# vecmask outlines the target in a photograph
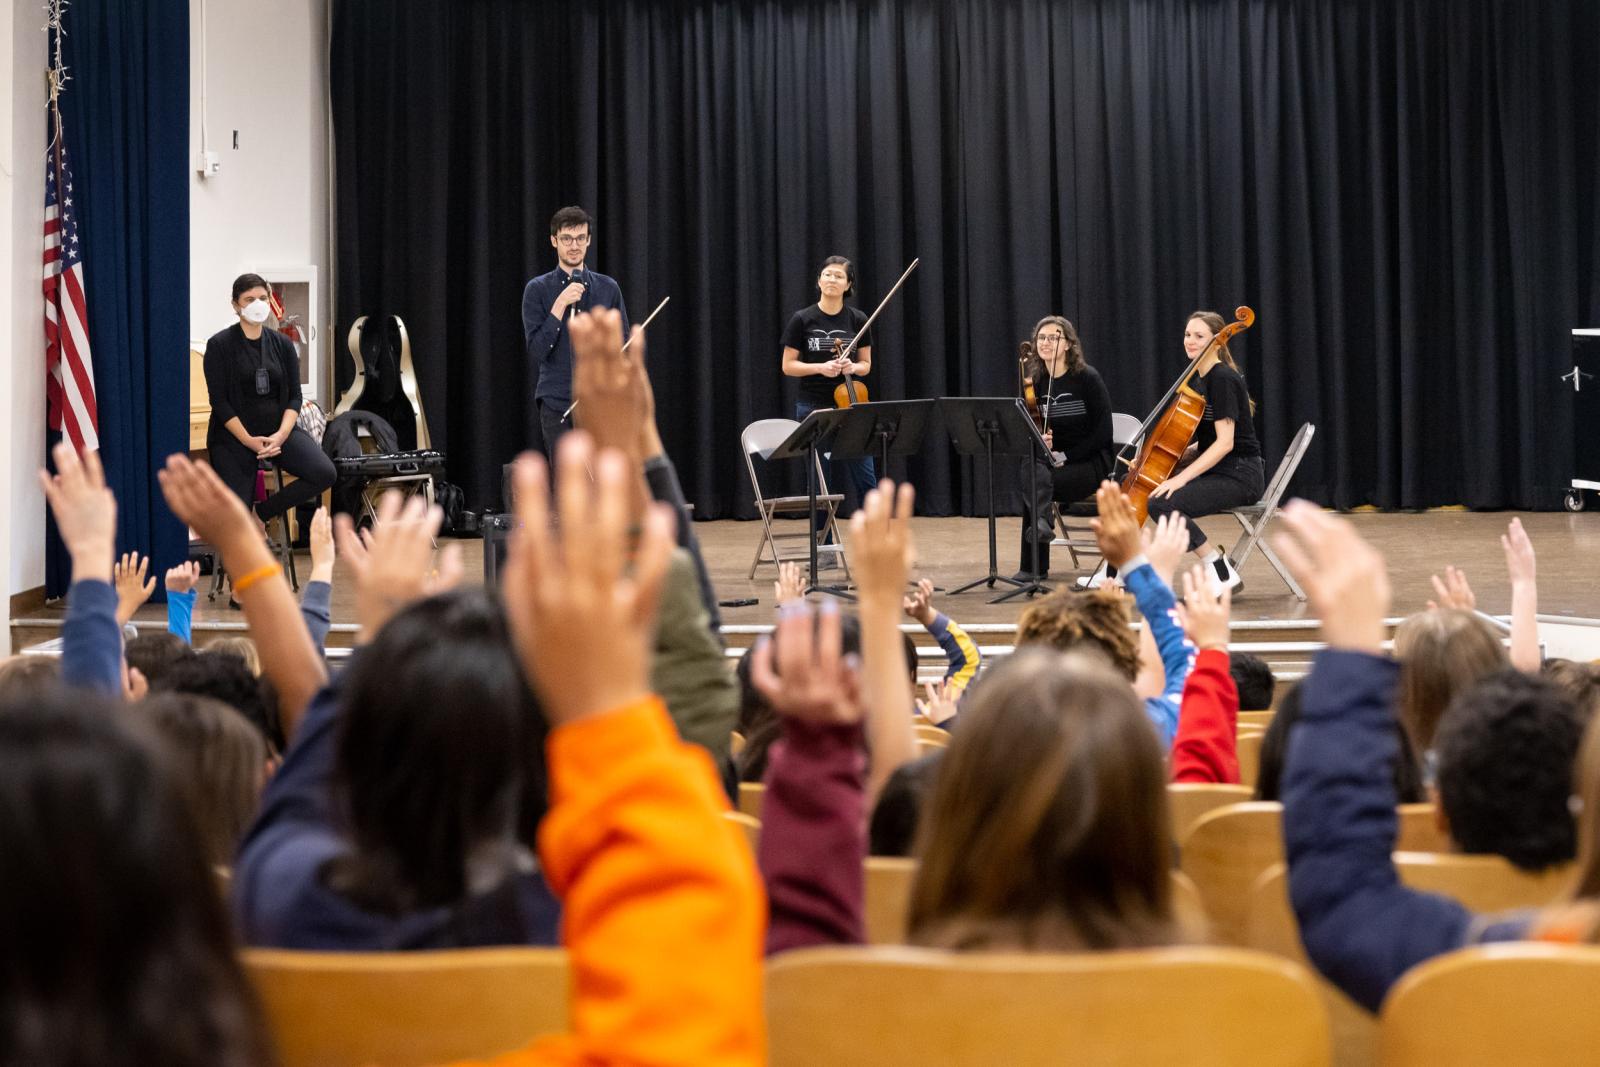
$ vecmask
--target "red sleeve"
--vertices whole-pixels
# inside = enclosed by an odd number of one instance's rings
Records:
[[[1237,690],[1229,669],[1229,656],[1225,650],[1208,649],[1198,652],[1183,689],[1179,722],[1171,754],[1171,781],[1176,782],[1238,784],[1240,777],[1236,748]]]

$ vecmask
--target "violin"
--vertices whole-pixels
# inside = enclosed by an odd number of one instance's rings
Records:
[[[920,262],[920,258],[915,258],[847,345],[835,338],[833,349],[835,360],[843,361],[848,369],[850,358],[869,329]],[[868,402],[867,387],[855,380],[847,368],[843,376],[845,380],[834,389],[834,403],[837,408],[849,408],[852,404]]]
[[[1041,435],[1047,430],[1046,413],[1042,413],[1034,385],[1028,371],[1028,366],[1034,356],[1033,344],[1029,341],[1022,341],[1019,347],[1019,392],[1023,399],[1025,408]]]
[[[1256,315],[1247,305],[1236,308],[1236,321],[1224,326],[1201,354],[1190,363],[1146,420],[1141,430],[1142,446],[1121,483],[1122,492],[1132,500],[1140,525],[1147,519],[1149,494],[1170,477],[1185,453],[1204,414],[1206,399],[1189,384],[1200,366],[1209,360],[1233,338],[1253,325]],[[1119,462],[1128,462],[1120,455]]]

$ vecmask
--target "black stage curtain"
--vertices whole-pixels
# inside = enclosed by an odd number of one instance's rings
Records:
[[[875,398],[1013,393],[1016,343],[1042,314],[1061,311],[1076,323],[1120,410],[1144,414],[1182,367],[1180,333],[1189,310],[1252,304],[1260,320],[1238,343],[1271,467],[1302,420],[1320,430],[1295,486],[1302,495],[1341,506],[1552,506],[1571,471],[1570,327],[1600,323],[1600,70],[1589,49],[1600,36],[1600,7],[1591,0],[949,0],[677,0],[536,3],[525,0],[336,0],[332,48],[340,331],[361,312],[394,311],[408,322],[435,436],[474,503],[497,501],[500,463],[525,444],[531,392],[518,311],[523,282],[554,265],[546,222],[555,208],[576,201],[598,215],[592,267],[619,278],[635,320],[671,294],[649,344],[664,436],[700,518],[753,514],[738,435],[750,420],[792,414],[793,386],[780,375],[778,336],[789,314],[811,301],[821,258],[841,252],[859,264],[858,304],[869,309],[914,255],[923,265],[876,331]],[[975,513],[983,485],[939,441],[908,467],[927,514]]]

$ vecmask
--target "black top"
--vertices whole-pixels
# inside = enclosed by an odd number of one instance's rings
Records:
[[[1113,441],[1111,404],[1108,391],[1097,371],[1087,364],[1080,372],[1057,375],[1052,384],[1047,370],[1041,360],[1031,377],[1041,416],[1048,410],[1048,427],[1052,432],[1053,450],[1062,453],[1067,462],[1077,462],[1111,450]]]
[[[522,313],[526,350],[538,377],[534,399],[549,399],[553,406],[565,407],[572,399],[572,351],[565,323],[554,318],[551,313],[557,297],[576,277],[587,284],[584,295],[568,309],[568,316],[602,307],[616,309],[621,313],[623,337],[627,339],[630,332],[629,320],[619,285],[611,277],[582,268],[574,276],[559,268],[529,280],[524,290]]]
[[[1261,454],[1259,442],[1255,432],[1246,383],[1239,372],[1222,363],[1217,363],[1204,377],[1194,376],[1189,385],[1207,399],[1205,410],[1195,435],[1195,441],[1202,452],[1211,446],[1217,439],[1215,423],[1218,419],[1232,419],[1234,423],[1234,438],[1231,456],[1239,458],[1259,458]]]
[[[278,332],[264,327],[260,338],[254,342],[247,339],[239,323],[215,333],[206,343],[203,366],[212,411],[207,441],[219,437],[234,438],[224,428],[229,419],[238,417],[249,434],[266,437],[279,429],[285,410],[300,414],[302,398],[298,352],[291,341]],[[257,371],[265,368],[268,387],[265,396],[257,392]]]
[[[783,348],[797,348],[801,362],[817,364],[833,360],[833,343],[836,338],[846,346],[867,321],[867,314],[856,307],[845,306],[837,315],[828,315],[815,303],[794,314],[784,330],[781,343]],[[834,388],[843,382],[843,377],[831,378],[824,375],[813,375],[798,379],[800,400],[818,405],[831,405]],[[872,343],[870,331],[857,347],[870,348]],[[866,375],[854,376],[856,381],[863,381]]]

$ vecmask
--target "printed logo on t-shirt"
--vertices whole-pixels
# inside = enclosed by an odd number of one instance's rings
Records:
[[[847,331],[839,330],[823,331],[812,328],[807,339],[807,351],[813,353],[832,353],[835,339],[847,345],[853,335]]]
[[[1073,418],[1082,416],[1086,414],[1086,405],[1084,401],[1070,393],[1061,393],[1054,396],[1051,400],[1049,407],[1050,414],[1053,419]]]

